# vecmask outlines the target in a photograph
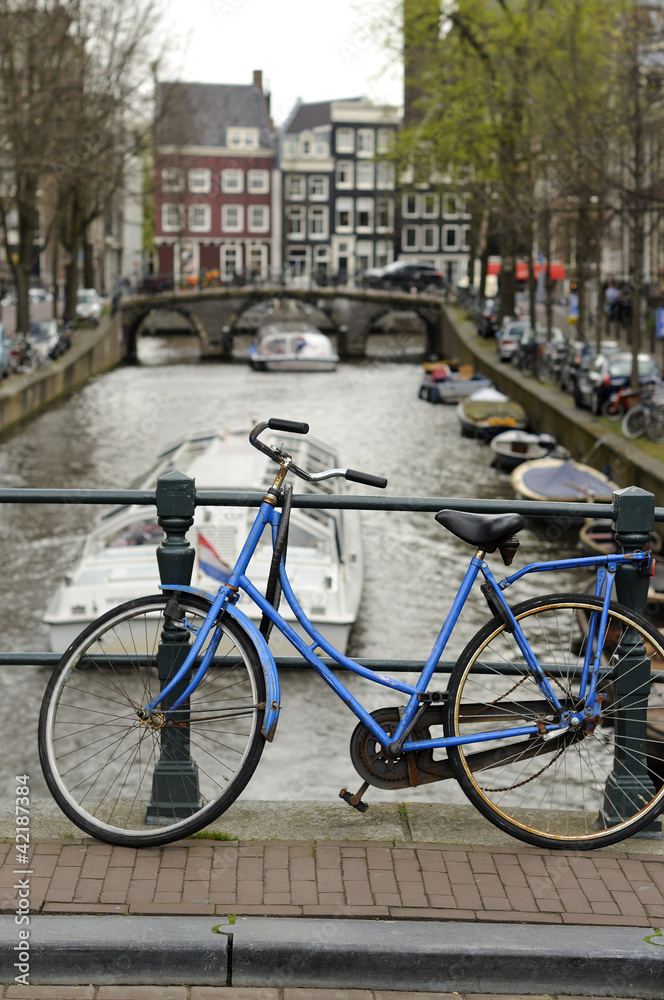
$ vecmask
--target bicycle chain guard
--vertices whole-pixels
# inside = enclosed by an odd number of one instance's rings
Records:
[[[375,737],[363,723],[359,723],[353,732],[350,742],[350,756],[357,773],[369,784],[377,788],[392,789],[410,787],[454,777],[451,766],[447,759],[435,760],[431,749],[405,753],[396,758],[389,757]],[[429,727],[433,725],[442,726],[443,718],[443,706],[433,705],[423,714],[415,728],[409,733],[409,738],[416,740],[431,739]],[[400,719],[399,707],[386,707],[375,711],[370,714],[389,736],[394,733]]]

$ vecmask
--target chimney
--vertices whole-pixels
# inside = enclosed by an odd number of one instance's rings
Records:
[[[262,79],[262,70],[253,70],[253,85],[262,92],[263,88]]]

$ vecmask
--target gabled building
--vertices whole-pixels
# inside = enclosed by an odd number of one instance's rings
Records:
[[[155,144],[155,242],[159,256],[158,268],[162,277],[171,274],[177,283],[216,271],[223,281],[231,281],[237,273],[265,277],[280,270],[280,188],[275,161],[275,138],[269,112],[269,97],[263,93],[262,74],[256,70],[252,85],[180,83],[158,83],[156,97]]]
[[[298,103],[283,127],[280,139],[280,163],[283,177],[284,207],[284,263],[291,275],[350,278],[366,268],[389,263],[394,258],[395,166],[391,158],[400,119],[396,108],[376,105],[364,98],[310,104]]]

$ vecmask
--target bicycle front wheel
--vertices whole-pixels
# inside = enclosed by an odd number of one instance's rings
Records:
[[[658,406],[652,413],[647,423],[646,432],[647,437],[654,442],[659,443],[664,443],[664,407]]]
[[[642,436],[645,432],[649,417],[649,411],[644,405],[637,405],[628,410],[622,422],[622,429],[623,435],[629,439],[636,439]]]
[[[664,804],[664,740],[662,684],[652,684],[650,689],[621,703],[616,694],[615,673],[629,671],[623,652],[637,641],[644,643],[653,670],[664,667],[664,637],[644,619],[625,607],[611,603],[598,690],[605,696],[599,721],[549,737],[543,727],[557,721],[551,706],[534,680],[514,637],[497,618],[487,624],[469,643],[452,671],[447,719],[447,735],[464,736],[489,732],[497,734],[491,740],[449,748],[449,756],[460,786],[480,812],[503,831],[538,847],[581,850],[611,845],[637,832],[655,818]],[[588,623],[601,610],[602,602],[595,597],[571,594],[542,597],[522,603],[512,610],[564,710],[583,712],[579,677],[588,643]],[[542,735],[502,737],[502,731],[536,724]],[[626,710],[632,717],[631,728],[624,723]],[[615,790],[614,768],[619,777],[620,792]],[[628,644],[621,645],[629,629]]]
[[[264,678],[257,651],[241,626],[226,614],[218,621],[222,633],[212,664],[191,697],[171,714],[161,705],[147,722],[139,719],[138,711],[158,695],[167,678],[175,674],[211,604],[195,595],[178,595],[183,616],[178,628],[164,631],[167,595],[157,595],[132,601],[113,609],[89,625],[66,651],[47,685],[39,720],[39,753],[47,785],[64,813],[85,832],[108,843],[137,847],[162,845],[192,834],[216,819],[238,796],[253,774],[264,746],[263,725],[265,698]]]

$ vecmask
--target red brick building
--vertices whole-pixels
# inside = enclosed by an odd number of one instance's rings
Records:
[[[269,113],[269,96],[263,93],[261,72],[255,71],[253,85],[162,83],[157,85],[155,133],[155,239],[159,259],[158,270],[164,278],[171,276],[177,282],[208,272],[218,272],[223,281],[231,281],[235,275],[244,273],[266,277],[281,270],[280,186],[275,157],[275,136]]]

